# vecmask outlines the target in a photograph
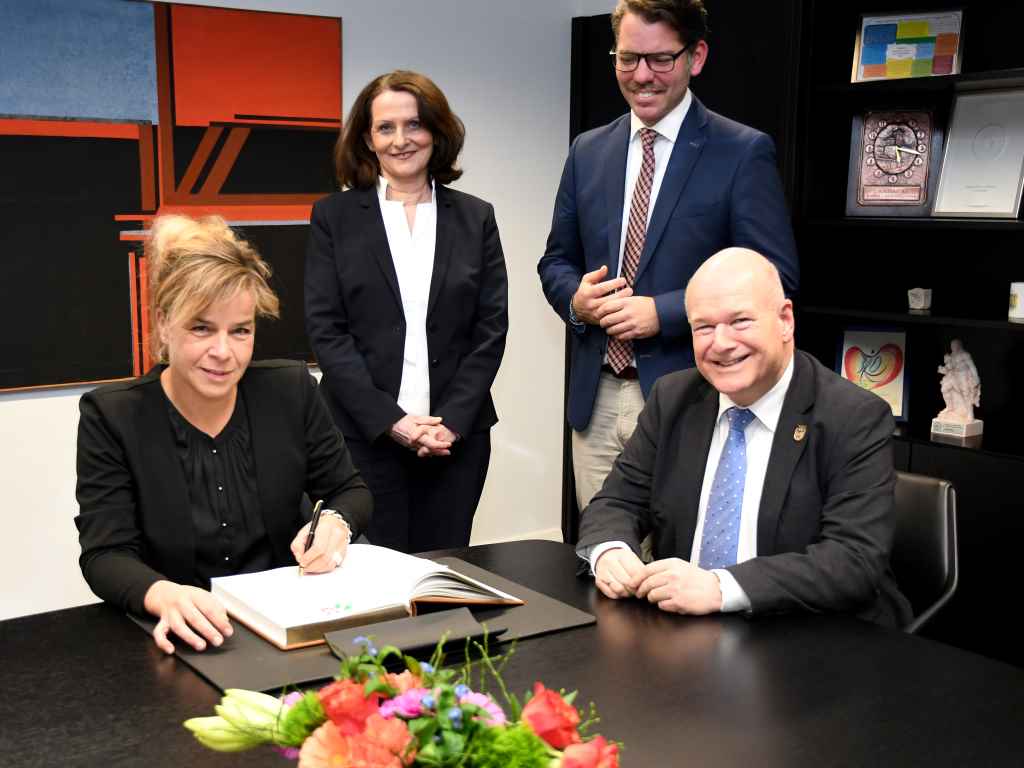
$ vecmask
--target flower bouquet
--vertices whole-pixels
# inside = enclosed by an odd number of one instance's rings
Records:
[[[278,698],[256,692],[229,688],[213,716],[188,719],[184,724],[202,744],[217,751],[238,751],[269,744],[286,756],[298,760],[298,768],[402,768],[406,766],[481,768],[617,768],[619,745],[598,735],[585,740],[586,731],[599,721],[592,703],[585,720],[573,705],[576,693],[566,694],[547,689],[538,681],[522,703],[506,689],[501,673],[515,649],[493,659],[488,655],[487,642],[466,644],[466,660],[461,669],[443,668],[443,637],[429,662],[420,662],[392,646],[376,649],[370,638],[355,638],[358,650],[344,658],[336,681],[315,691],[293,692]],[[504,709],[487,689],[489,681],[495,684],[505,705]],[[390,660],[404,667],[400,672],[388,671],[384,663]],[[476,664],[470,660],[473,649],[480,655]]]

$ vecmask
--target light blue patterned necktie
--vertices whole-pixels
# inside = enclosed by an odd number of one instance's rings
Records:
[[[725,411],[729,424],[729,431],[714,478],[709,496],[702,535],[700,553],[700,567],[705,569],[722,568],[736,563],[746,468],[746,452],[745,429],[755,416],[750,410],[733,407]]]

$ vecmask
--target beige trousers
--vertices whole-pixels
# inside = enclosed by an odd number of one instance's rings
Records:
[[[639,414],[645,404],[639,381],[618,379],[609,373],[602,371],[591,419],[587,428],[581,432],[573,431],[572,436],[573,463],[577,500],[581,513],[601,488],[616,458],[635,429]]]

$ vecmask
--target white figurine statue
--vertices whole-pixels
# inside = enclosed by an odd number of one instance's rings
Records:
[[[976,367],[970,354],[964,350],[960,341],[955,338],[951,343],[951,351],[945,355],[943,365],[938,366],[938,372],[943,375],[940,384],[940,388],[945,404],[945,409],[938,414],[937,419],[944,421],[971,422],[974,418],[974,407],[980,405],[980,380]]]
[[[944,355],[943,364],[938,367],[938,371],[942,376],[940,383],[940,389],[946,407],[932,421],[932,432],[960,437],[972,436],[981,434],[983,423],[974,417],[974,408],[980,405],[980,378],[976,367],[970,354],[964,349],[960,340],[954,339],[951,343],[950,352]]]

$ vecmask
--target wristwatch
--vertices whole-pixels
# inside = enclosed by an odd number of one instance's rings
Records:
[[[351,543],[352,537],[352,531],[350,525],[340,512],[334,509],[321,509],[321,518],[328,516],[336,518],[345,526],[347,537],[346,544]]]
[[[579,320],[574,310],[572,298],[570,296],[568,315],[569,320],[572,325],[580,327],[586,324],[583,321]]]

